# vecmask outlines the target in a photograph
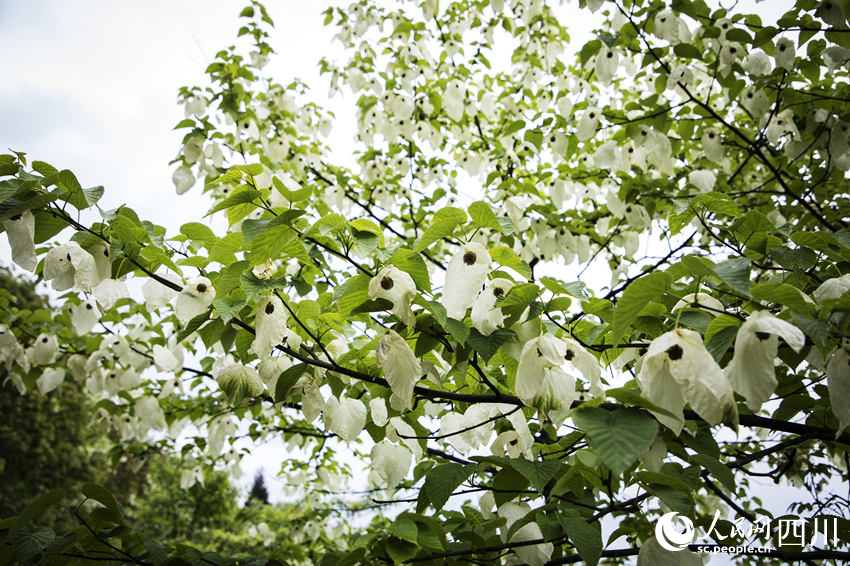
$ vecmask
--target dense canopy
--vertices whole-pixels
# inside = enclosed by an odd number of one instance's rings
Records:
[[[206,466],[239,468],[236,438],[282,438],[290,449],[282,470],[292,501],[357,506],[357,518],[319,512],[290,555],[253,553],[254,563],[594,564],[599,563],[694,564],[700,555],[668,550],[655,531],[658,519],[671,511],[692,522],[708,544],[764,546],[771,554],[735,554],[740,563],[849,558],[847,483],[850,412],[850,204],[846,172],[850,167],[850,8],[835,0],[797,0],[775,18],[770,1],[750,15],[697,0],[585,0],[563,4],[539,0],[361,1],[324,12],[348,57],[319,63],[333,91],[356,112],[357,136],[351,156],[332,145],[334,116],[316,104],[307,85],[264,76],[275,28],[265,8],[255,0],[240,13],[238,43],[217,53],[207,70],[208,84],[180,89],[185,136],[172,170],[177,193],[203,192],[209,210],[189,210],[179,233],[171,233],[126,205],[110,211],[98,207],[103,187],[82,188],[73,173],[17,153],[0,156],[0,214],[15,264],[50,284],[59,308],[26,310],[1,293],[0,350],[9,386],[23,395],[54,396],[63,382],[75,383],[94,400],[92,419],[113,432],[115,462],[175,453],[184,490],[202,481]],[[51,505],[80,503],[84,494],[51,492],[0,525],[0,556],[23,563],[88,563],[85,558],[137,564],[234,564],[211,548],[159,544],[99,485],[87,484],[75,529],[60,534],[38,526],[39,514]],[[836,526],[837,532],[803,547],[745,526],[783,518],[762,501],[764,480],[776,482],[786,515]],[[579,12],[596,26],[591,41],[572,45],[568,20]],[[226,218],[226,231],[210,228],[209,218]]]

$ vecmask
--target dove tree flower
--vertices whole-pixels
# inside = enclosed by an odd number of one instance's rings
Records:
[[[680,328],[663,334],[651,342],[645,355],[637,378],[642,394],[653,403],[670,414],[654,412],[657,419],[678,435],[684,424],[683,410],[686,404],[710,424],[718,424],[724,421],[735,421],[737,416],[732,387],[718,364],[706,349],[700,334],[694,331]]]
[[[491,257],[483,245],[473,242],[462,246],[455,252],[446,270],[446,279],[443,289],[441,301],[446,310],[448,317],[459,320],[464,319],[467,309],[472,306],[475,299],[485,282],[490,269]]]
[[[734,357],[725,369],[725,373],[735,392],[743,396],[749,408],[757,412],[762,405],[774,392],[778,383],[776,376],[775,362],[781,337],[795,352],[799,352],[805,344],[805,336],[799,328],[764,311],[756,311],[739,328],[735,341]]]
[[[391,265],[383,267],[370,281],[368,290],[370,297],[389,300],[393,305],[392,312],[407,326],[415,326],[415,317],[411,309],[411,304],[416,296],[416,288],[412,277],[407,273]]]
[[[184,325],[197,316],[207,311],[215,297],[215,290],[210,281],[205,277],[199,277],[188,281],[186,285],[177,296],[174,307],[175,314],[180,322]]]

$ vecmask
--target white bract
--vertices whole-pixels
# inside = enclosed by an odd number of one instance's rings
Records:
[[[837,435],[841,434],[850,424],[850,344],[846,340],[842,345],[835,349],[830,356],[826,368],[831,407],[833,412],[839,420],[840,424]]]
[[[832,278],[825,281],[812,293],[819,304],[827,300],[840,298],[850,290],[850,274]]]
[[[474,300],[486,280],[491,259],[486,249],[480,244],[474,242],[463,245],[454,255],[447,268],[441,301],[447,312],[448,317],[459,320],[463,320],[467,309],[472,306]]]
[[[29,350],[30,354],[30,361],[35,365],[47,365],[53,363],[56,359],[59,353],[57,337],[54,335],[41,334],[37,338]]]
[[[46,368],[35,382],[41,394],[45,395],[59,387],[62,383],[65,377],[65,370],[61,368]]]
[[[415,326],[415,317],[410,306],[416,295],[415,283],[409,274],[391,265],[386,265],[369,282],[368,291],[369,297],[386,299],[393,304],[392,312],[407,326]]]
[[[177,291],[161,283],[155,279],[151,278],[146,281],[142,286],[142,292],[148,312],[155,312],[167,304],[177,295]],[[177,285],[181,284],[180,278],[175,274],[170,272],[161,277]]]
[[[672,313],[685,308],[698,308],[702,307],[708,312],[713,315],[722,314],[716,311],[725,311],[724,304],[709,294],[698,292],[700,293],[693,293],[683,296],[681,300],[676,303],[672,309]]]
[[[188,281],[187,285],[181,290],[177,297],[174,309],[176,315],[180,323],[184,325],[197,316],[207,311],[215,297],[215,290],[212,286],[210,280],[205,277],[199,277]]]
[[[753,411],[757,411],[765,401],[769,399],[778,384],[775,375],[775,362],[780,336],[794,351],[799,352],[805,344],[805,334],[793,325],[772,315],[766,311],[759,311],[752,314],[739,329],[736,337],[733,359],[724,371],[734,390],[745,398],[748,407]]]
[[[500,308],[496,307],[495,304],[499,297],[503,297],[513,286],[513,282],[507,279],[502,278],[499,278],[488,281],[484,289],[477,295],[472,304],[471,317],[473,327],[477,329],[482,335],[488,336],[497,328],[501,325],[505,317]]]
[[[37,259],[33,240],[35,225],[35,220],[33,214],[29,211],[24,211],[3,220],[3,224],[11,250],[12,256],[12,261],[20,267],[28,271],[34,271],[37,264]]]
[[[366,407],[361,401],[343,396],[339,401],[336,397],[332,396],[325,402],[324,413],[325,423],[331,431],[335,433],[347,443],[355,439],[365,427],[367,415]]]
[[[542,532],[538,524],[532,521],[524,525],[514,532],[509,541],[507,536],[510,529],[513,524],[527,515],[531,510],[530,506],[526,503],[507,502],[498,507],[498,515],[507,521],[506,525],[500,528],[502,541],[514,543],[543,539]],[[523,563],[532,566],[541,566],[550,560],[554,547],[552,543],[545,542],[537,544],[514,547],[514,551]]]
[[[127,285],[123,280],[109,279],[103,280],[92,290],[97,303],[104,312],[110,309],[119,300],[130,296],[129,290]]]
[[[659,421],[678,435],[684,424],[683,410],[686,403],[701,417],[713,426],[727,419],[737,421],[737,413],[731,386],[720,367],[705,347],[700,334],[691,330],[680,328],[661,335],[651,342],[637,377],[642,394],[655,405],[672,413],[673,417],[659,412],[652,412]]]
[[[383,427],[387,422],[388,416],[386,404],[383,398],[374,398],[369,403],[369,410],[372,421],[376,426]]]
[[[80,336],[83,336],[90,332],[100,319],[101,314],[97,307],[96,302],[90,299],[77,305],[71,306],[71,322],[75,333]]]
[[[93,287],[98,283],[97,267],[93,256],[83,249],[75,242],[71,242],[52,248],[45,257],[43,275],[45,279],[50,281],[54,290],[61,291],[73,288],[85,292],[91,292]]]
[[[395,445],[384,439],[371,449],[371,465],[369,473],[369,480],[370,484],[386,489],[393,489],[403,480],[409,471],[412,459],[412,453],[404,445]]]
[[[273,294],[261,298],[257,305],[255,323],[256,331],[251,350],[260,358],[267,358],[278,344],[282,343],[288,329],[286,325],[288,318],[286,310],[281,299]]]
[[[196,181],[191,169],[188,166],[182,165],[176,169],[172,175],[172,180],[175,186],[177,194],[182,194],[189,190],[194,185]]]
[[[405,340],[393,330],[389,330],[386,334],[379,339],[376,346],[376,357],[377,367],[382,368],[391,390],[390,405],[395,411],[411,410],[412,406],[413,391],[416,383],[422,375],[422,368],[420,362]]]

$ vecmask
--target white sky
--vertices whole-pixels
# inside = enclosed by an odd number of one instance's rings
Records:
[[[207,85],[204,70],[216,51],[235,42],[242,2],[219,0],[147,0],[143,2],[36,0],[0,0],[0,61],[4,73],[0,86],[0,153],[10,149],[27,152],[28,157],[73,170],[83,186],[104,185],[107,189],[100,206],[111,209],[125,202],[143,218],[165,226],[172,235],[182,223],[201,217],[209,205],[197,188],[179,197],[174,192],[169,161],[177,154],[183,132],[171,130],[183,116],[183,108],[175,103],[180,86]],[[319,77],[317,63],[322,55],[337,56],[341,44],[332,42],[333,30],[322,26],[324,2],[278,0],[267,3],[277,28],[270,42],[278,54],[263,71],[282,84],[297,76],[312,86],[318,102],[326,101],[327,81]],[[274,481],[282,446],[273,442],[244,463],[246,482],[258,466],[265,467],[267,483],[273,495],[280,492]],[[330,107],[342,120],[334,126],[339,139],[351,139],[353,115],[340,112],[345,101],[337,98]],[[758,4],[757,11],[778,13],[787,0]],[[578,29],[574,20],[571,33],[576,47],[582,44],[589,29]],[[0,257],[8,264],[8,251],[4,240]],[[754,2],[747,0],[738,7],[750,10]],[[768,497],[771,486],[758,490]]]

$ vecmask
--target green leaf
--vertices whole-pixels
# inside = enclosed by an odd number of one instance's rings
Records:
[[[731,229],[741,243],[745,243],[751,238],[753,234],[760,232],[771,232],[777,230],[772,222],[763,214],[755,210],[749,210],[732,224]]]
[[[149,558],[155,566],[159,566],[166,562],[168,558],[165,548],[159,543],[151,539],[142,537],[141,541],[147,552]]]
[[[517,253],[511,248],[504,246],[499,246],[488,250],[492,260],[501,265],[512,269],[528,279],[532,278],[532,272],[527,262],[521,259]]]
[[[247,302],[244,300],[239,300],[229,297],[221,297],[214,300],[213,304],[219,316],[224,323],[228,323],[246,306]]]
[[[702,56],[702,52],[696,47],[690,44],[681,43],[674,45],[674,51],[675,55],[682,58],[695,59],[701,60]]]
[[[488,336],[482,335],[477,329],[473,328],[470,331],[466,341],[478,354],[485,362],[489,361],[503,344],[515,338],[516,334],[513,331],[505,329],[497,329]]]
[[[756,300],[777,303],[802,313],[807,313],[812,311],[816,308],[813,303],[806,301],[806,298],[800,290],[790,284],[784,283],[761,283],[753,286],[751,290],[752,297]]]
[[[731,288],[744,294],[749,295],[750,291],[750,273],[751,263],[749,259],[745,258],[737,258],[725,261],[715,265],[713,268],[715,274],[725,283]]]
[[[391,528],[392,534],[403,540],[405,540],[414,544],[418,544],[418,528],[416,523],[409,516],[401,515],[394,521]]]
[[[17,524],[22,524],[30,522],[39,517],[52,507],[59,505],[65,497],[66,493],[64,489],[55,489],[37,497],[30,502],[21,513],[17,515],[16,520]]]
[[[724,355],[736,338],[738,329],[737,327],[727,327],[721,329],[712,335],[711,338],[706,340],[706,349],[719,364]]]
[[[814,251],[808,248],[791,249],[785,246],[771,248],[769,254],[774,261],[781,266],[786,269],[794,271],[806,271],[815,265],[817,261],[817,256]]]
[[[421,254],[405,248],[399,248],[387,262],[410,275],[419,290],[430,293],[431,289],[431,284],[427,266]]]
[[[242,204],[251,203],[262,195],[258,190],[251,188],[242,188],[235,191],[231,195],[214,206],[205,216],[205,218],[217,212]]]
[[[192,318],[178,334],[176,340],[178,343],[183,341],[191,334],[200,328],[209,318],[210,314],[210,310],[209,309],[204,312]]]
[[[573,420],[576,425],[587,433],[590,446],[613,472],[620,473],[625,471],[649,448],[657,433],[657,421],[648,414],[640,410],[628,408],[610,411],[596,407],[576,410],[573,414]]]
[[[385,541],[384,547],[394,564],[400,564],[406,562],[415,556],[418,551],[417,545],[407,541],[395,537],[391,537]]]
[[[489,228],[502,232],[503,228],[499,223],[497,217],[488,203],[481,201],[476,201],[471,204],[468,209],[469,216],[472,218],[472,221],[475,226]]]
[[[288,368],[279,376],[275,386],[274,399],[275,403],[279,403],[285,401],[289,391],[303,374],[309,370],[308,364],[297,364]]]
[[[672,279],[666,272],[654,272],[632,282],[624,291],[618,302],[614,313],[613,328],[614,335],[612,339],[613,344],[619,343],[624,336],[626,336],[630,325],[647,304],[662,297],[669,287]]]
[[[477,464],[469,464],[465,465],[453,463],[448,463],[437,466],[428,472],[422,489],[436,512],[441,510],[453,492],[465,481],[470,477],[477,468]]]
[[[584,520],[576,517],[564,518],[563,516],[559,516],[565,532],[575,547],[579,555],[587,566],[596,566],[601,556],[603,545],[600,522],[588,523]]]
[[[120,505],[111,493],[104,487],[95,483],[85,483],[82,488],[82,494],[89,498],[96,501],[120,517],[121,517],[123,513]]]
[[[561,463],[556,460],[530,461],[520,458],[511,460],[511,466],[517,471],[524,476],[537,491],[542,493],[547,484],[557,473],[561,467]]]
[[[358,274],[334,289],[334,301],[340,313],[343,317],[348,316],[353,309],[364,302],[369,300],[368,289],[370,278],[364,274]]]
[[[8,539],[15,549],[16,564],[25,564],[37,556],[53,542],[55,538],[55,534],[50,528],[26,524],[18,527],[9,533]]]
[[[448,318],[443,326],[452,336],[458,343],[462,344],[466,342],[466,340],[470,333],[470,328],[461,322],[454,319]]]
[[[705,454],[698,453],[690,456],[689,459],[692,463],[699,465],[704,468],[724,486],[731,492],[735,493],[736,486],[733,472],[726,466],[717,459]]]
[[[704,337],[706,341],[711,339],[714,335],[723,330],[729,328],[733,328],[737,329],[742,323],[739,319],[729,315],[721,314],[713,319],[706,329]]]
[[[425,249],[436,241],[452,235],[456,227],[466,222],[467,218],[466,212],[458,208],[452,207],[446,207],[437,211],[432,222],[422,235],[414,247],[414,251],[419,252]]]

